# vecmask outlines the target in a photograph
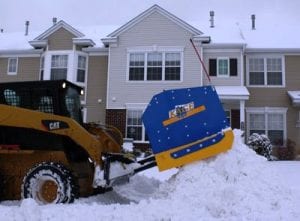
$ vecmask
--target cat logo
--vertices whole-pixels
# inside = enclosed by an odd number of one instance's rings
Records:
[[[50,122],[49,125],[49,129],[52,130],[59,129],[60,127],[60,122]]]
[[[51,131],[56,130],[69,128],[69,126],[66,122],[62,121],[46,120],[42,120],[42,125],[49,131]]]

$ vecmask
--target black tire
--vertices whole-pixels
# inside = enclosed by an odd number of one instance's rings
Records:
[[[23,198],[32,198],[40,204],[71,203],[78,197],[78,187],[73,176],[71,172],[61,164],[57,163],[49,162],[44,162],[32,168],[25,176],[23,180],[22,188],[21,193]]]

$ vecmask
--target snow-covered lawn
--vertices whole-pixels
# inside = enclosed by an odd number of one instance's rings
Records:
[[[238,221],[245,220],[270,220],[274,221],[281,220],[293,221],[300,220],[300,161],[276,161],[270,162],[259,156],[243,144],[239,138],[240,132],[235,130],[235,140],[232,150],[209,159],[200,161],[180,168],[160,173],[154,168],[132,178],[130,183],[117,187],[112,192],[87,198],[81,198],[68,205],[54,205],[40,206],[30,199],[14,202],[1,202],[0,207],[0,220],[26,220],[30,221],[45,220],[83,220],[87,221],[94,220],[132,220],[136,221],[161,220],[206,220],[234,220]]]

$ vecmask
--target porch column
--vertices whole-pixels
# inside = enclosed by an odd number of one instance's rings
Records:
[[[245,129],[245,100],[240,100],[240,129],[244,131]]]

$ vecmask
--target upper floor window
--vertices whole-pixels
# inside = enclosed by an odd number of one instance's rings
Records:
[[[162,80],[162,56],[163,58],[162,53],[159,53],[156,52],[152,53],[148,53],[147,60],[147,80]]]
[[[180,80],[180,74],[181,64],[180,53],[166,53],[165,62],[165,80]]]
[[[18,58],[8,58],[8,73],[9,75],[13,75],[17,74],[18,60]]]
[[[83,82],[85,82],[86,70],[86,57],[84,56],[80,56],[79,54],[78,59],[77,75],[77,82],[85,83]]]
[[[249,86],[282,86],[283,84],[283,59],[278,57],[272,58],[266,58],[262,57],[260,58],[249,58],[248,61],[248,78]]]
[[[139,52],[135,53],[130,53],[129,56],[129,78],[128,76],[129,81],[180,81],[181,79],[182,57],[180,52],[152,52],[142,53]]]
[[[209,75],[211,76],[226,77],[233,76],[237,76],[237,69],[238,71],[237,64],[237,59],[235,58],[219,57],[221,58],[213,58],[209,59]]]
[[[52,55],[51,66],[51,72],[50,79],[52,80],[67,79],[68,61],[68,55]]]
[[[130,54],[129,69],[129,80],[136,80],[136,81],[140,80],[144,80],[144,67],[145,63],[144,61],[145,57],[143,53],[132,53],[134,54]]]

